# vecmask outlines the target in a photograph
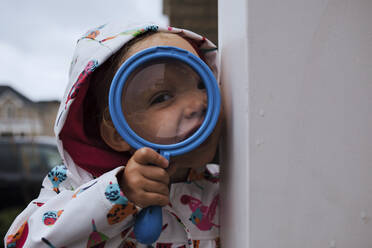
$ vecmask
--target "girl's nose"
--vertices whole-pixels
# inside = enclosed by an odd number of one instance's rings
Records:
[[[207,107],[207,103],[206,94],[204,93],[198,93],[191,96],[190,96],[186,99],[187,101],[186,106],[184,110],[184,115],[187,119],[204,117],[206,113]]]

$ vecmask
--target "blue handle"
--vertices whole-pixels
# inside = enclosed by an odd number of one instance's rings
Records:
[[[159,237],[162,230],[162,208],[159,206],[149,206],[148,208],[142,209],[138,215],[137,215],[134,227],[134,233],[136,238],[140,243],[149,245],[157,241]]]
[[[157,241],[161,233],[162,229],[162,207],[158,206],[149,206],[149,207],[142,209],[136,217],[134,228],[134,233],[136,238],[140,243],[150,245]],[[160,154],[164,157],[169,161],[170,156],[169,152],[160,151]]]

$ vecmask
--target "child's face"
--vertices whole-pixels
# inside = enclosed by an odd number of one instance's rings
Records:
[[[149,141],[159,144],[173,144],[181,142],[192,135],[201,125],[204,119],[207,107],[207,97],[205,88],[203,83],[196,72],[183,63],[174,60],[170,60],[157,63],[153,63],[143,68],[137,73],[132,74],[127,81],[123,101],[124,114],[127,121],[133,130],[142,137]]]
[[[207,98],[206,91],[202,82],[197,73],[187,66],[179,62],[171,61],[162,61],[162,63],[152,64],[144,67],[141,72],[132,74],[127,84],[126,94],[123,98],[123,106],[125,118],[132,129],[142,137],[152,142],[160,144],[172,144],[177,143],[191,136],[201,125],[204,119],[207,107]],[[196,168],[204,165],[212,160],[216,150],[220,134],[221,124],[220,119],[214,131],[204,143],[196,149],[186,154],[171,158],[172,173],[184,171],[188,168]],[[153,46],[174,46],[187,50],[197,56],[196,52],[188,42],[179,36],[174,34],[156,33],[134,44],[129,50],[126,56],[127,58],[140,51]]]

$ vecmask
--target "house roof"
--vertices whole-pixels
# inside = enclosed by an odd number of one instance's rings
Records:
[[[11,87],[7,85],[0,85],[0,99],[2,95],[7,92],[11,92],[17,96],[23,101],[26,103],[33,104],[34,102],[28,98]]]
[[[44,105],[53,104],[59,104],[59,102],[58,100],[54,100],[46,101],[45,100],[41,101],[33,101],[22,94],[10,86],[6,85],[0,85],[0,99],[2,95],[2,94],[6,92],[11,92],[21,99],[24,102],[28,104],[32,104],[40,106]]]

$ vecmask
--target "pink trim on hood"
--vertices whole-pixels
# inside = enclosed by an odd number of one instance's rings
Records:
[[[120,153],[114,151],[103,142],[97,142],[97,140],[87,136],[85,133],[83,122],[84,124],[83,102],[89,86],[91,73],[93,72],[95,68],[90,68],[92,61],[90,61],[85,69],[79,76],[78,80],[70,90],[66,103],[78,95],[69,108],[69,114],[61,131],[59,137],[63,142],[63,147],[73,159],[75,163],[92,174],[94,176],[99,176],[104,173],[117,167],[126,164],[130,155],[127,153]],[[80,80],[82,77],[84,80]]]

